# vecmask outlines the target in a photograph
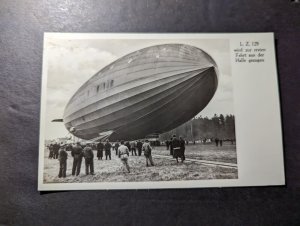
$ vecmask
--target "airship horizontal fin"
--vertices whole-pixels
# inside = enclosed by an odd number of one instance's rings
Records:
[[[50,122],[63,122],[63,119],[54,119]]]

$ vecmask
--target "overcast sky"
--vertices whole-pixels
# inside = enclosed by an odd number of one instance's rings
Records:
[[[158,39],[149,39],[145,40],[137,39],[108,40],[104,39],[62,39],[48,38],[44,50],[47,54],[48,58],[48,68],[47,72],[48,76],[47,83],[46,124],[45,139],[52,139],[68,135],[68,131],[64,127],[63,123],[55,123],[50,121],[57,118],[62,118],[65,106],[71,97],[83,83],[108,64],[125,55],[139,49],[159,44],[174,43],[188,44],[199,48],[208,53],[217,63],[219,70],[219,83],[217,91],[213,98],[205,109],[197,115],[212,117],[215,113],[220,114],[233,114],[233,100],[232,85],[229,50],[229,41],[220,39],[178,39],[174,40]]]

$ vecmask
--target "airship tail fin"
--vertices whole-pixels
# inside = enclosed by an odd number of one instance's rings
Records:
[[[63,119],[54,119],[50,122],[63,122]]]
[[[100,133],[99,132],[99,136],[90,140],[91,141],[95,142],[97,141],[101,142],[104,141],[110,137],[114,132],[113,130],[109,130],[111,131],[107,131]]]

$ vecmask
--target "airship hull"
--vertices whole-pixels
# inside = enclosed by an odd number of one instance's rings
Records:
[[[143,138],[149,134],[166,132],[179,126],[193,117],[207,105],[215,93],[218,82],[217,66],[210,56],[198,48],[180,44],[166,44],[146,48],[127,55],[107,66],[89,80],[76,92],[67,105],[64,114],[64,121],[66,128],[76,136],[85,139],[93,139],[98,137],[103,133],[110,131],[110,140],[131,140]]]

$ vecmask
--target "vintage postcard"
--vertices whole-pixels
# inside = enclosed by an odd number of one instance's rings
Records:
[[[277,76],[273,33],[191,34],[133,34],[118,33],[114,34],[44,33],[44,44],[40,129],[38,190],[142,189],[247,186],[284,185],[285,181],[284,176],[283,153],[278,82]]]

